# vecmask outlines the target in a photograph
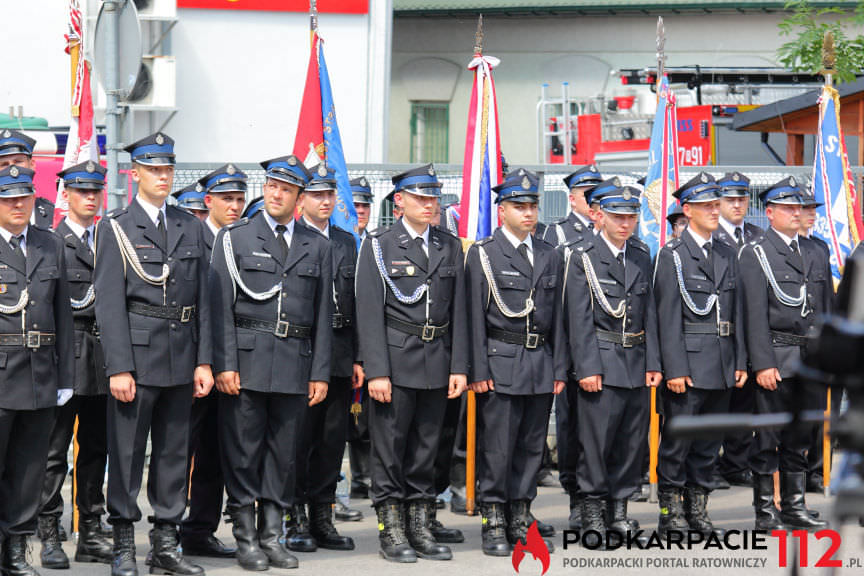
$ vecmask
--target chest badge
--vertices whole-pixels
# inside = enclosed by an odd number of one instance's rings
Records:
[[[408,276],[414,276],[416,271],[415,267],[413,266],[407,266],[406,269],[405,269]]]
[[[8,288],[7,284],[0,284],[0,294],[5,294],[8,290]]]

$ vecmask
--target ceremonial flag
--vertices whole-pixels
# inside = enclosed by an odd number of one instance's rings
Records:
[[[835,287],[839,283],[847,257],[860,241],[862,230],[861,216],[858,199],[853,184],[839,114],[840,103],[838,92],[830,86],[824,86],[819,102],[819,117],[813,173],[813,193],[817,201],[825,203],[817,208],[817,215],[812,234],[824,240],[830,248],[830,263]]]
[[[672,193],[678,188],[677,137],[677,117],[675,97],[668,83],[668,78],[664,75],[658,85],[658,102],[649,147],[649,162],[644,191],[642,197],[639,230],[640,239],[647,243],[653,257],[666,242],[668,224],[666,218],[674,199]]]
[[[474,82],[470,101],[464,162],[458,229],[460,237],[470,240],[477,240],[490,236],[498,224],[492,189],[501,182],[502,174],[499,127],[495,88],[491,70],[499,64],[500,60],[477,51],[467,68],[474,70]]]
[[[359,243],[356,212],[354,208],[349,179],[340,136],[328,73],[323,50],[323,42],[318,34],[313,16],[312,45],[304,92],[293,151],[294,155],[302,159],[307,167],[311,167],[325,160],[330,169],[335,171],[338,189],[335,209],[331,217],[331,223],[354,233]]]
[[[99,151],[95,128],[91,87],[90,63],[84,59],[83,32],[83,17],[78,0],[69,0],[69,11],[68,32],[65,36],[67,44],[65,50],[71,56],[75,75],[72,90],[72,110],[69,133],[63,161],[63,169],[88,160],[99,162]],[[68,211],[68,203],[62,199],[62,185],[58,184],[53,224],[56,226],[65,216]]]

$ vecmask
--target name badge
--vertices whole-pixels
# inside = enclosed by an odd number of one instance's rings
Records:
[[[500,272],[500,273],[505,276],[511,276],[518,277],[522,275],[519,272],[515,271],[504,270]]]
[[[602,284],[617,285],[618,283],[614,280],[603,278],[598,278],[598,281]]]
[[[708,279],[707,277],[703,275],[694,274],[689,276],[690,279],[705,281],[709,280]]]
[[[269,258],[273,258],[271,257],[273,256],[268,253],[261,252],[257,252],[253,251],[252,255],[258,257]]]

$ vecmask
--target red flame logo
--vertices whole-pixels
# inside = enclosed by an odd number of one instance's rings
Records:
[[[541,576],[546,573],[550,565],[550,554],[546,543],[541,536],[537,527],[537,521],[535,520],[528,529],[525,544],[520,540],[516,542],[512,555],[512,564],[516,572],[519,573],[520,565],[526,554],[526,552],[530,552],[534,560],[539,560],[542,565],[542,569]]]

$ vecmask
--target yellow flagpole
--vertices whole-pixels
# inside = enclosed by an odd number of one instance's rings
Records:
[[[73,448],[72,493],[72,508],[73,512],[72,521],[72,532],[77,534],[79,521],[79,511],[77,503],[77,460],[79,451],[78,434],[79,421],[76,415],[73,430]],[[77,76],[77,71],[81,54],[81,40],[76,40],[70,46],[70,61],[71,81],[70,92],[74,98]],[[80,108],[73,103],[71,106],[71,113],[73,117],[80,117]]]
[[[826,395],[827,399],[826,409],[824,413],[825,418],[823,426],[823,484],[825,497],[830,496],[831,464],[832,455],[831,451],[830,428],[832,389],[828,386]]]

